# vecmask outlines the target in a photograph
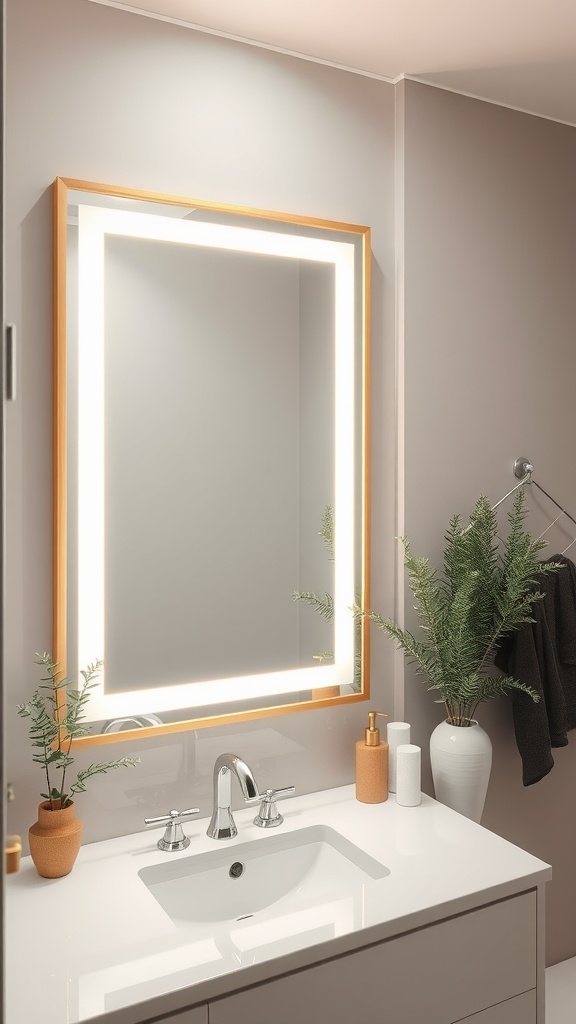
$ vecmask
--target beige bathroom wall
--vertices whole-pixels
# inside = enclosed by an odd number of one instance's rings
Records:
[[[576,515],[576,483],[573,462],[576,280],[576,136],[574,129],[411,82],[398,86],[395,125],[391,85],[79,0],[9,0],[7,110],[7,315],[20,332],[20,399],[7,409],[5,716],[8,767],[18,795],[9,812],[9,830],[25,833],[34,816],[41,780],[31,762],[25,727],[13,710],[38,681],[32,658],[51,644],[51,236],[48,188],[57,174],[368,224],[373,230],[373,606],[385,614],[393,611],[395,466],[396,442],[404,446],[400,463],[402,528],[419,551],[438,556],[447,519],[455,510],[467,515],[481,491],[495,501],[511,487],[511,464],[519,454],[533,459],[540,481]],[[213,759],[230,748],[252,763],[262,786],[295,784],[300,793],[353,781],[355,740],[361,735],[367,705],[268,718],[262,722],[110,747],[109,756],[140,753],[142,767],[96,780],[80,804],[87,842],[141,829],[143,816],[194,802],[208,814]],[[494,765],[484,824],[553,864],[554,879],[549,889],[548,962],[576,954],[574,906],[576,736],[556,756],[556,766],[546,781],[524,790],[507,700],[479,711],[494,744]],[[424,751],[441,712],[419,682],[407,672],[404,713]],[[375,634],[372,707],[392,712],[393,644]],[[405,386],[394,394],[395,242],[400,266],[405,246],[405,303],[399,274],[399,324],[405,321]],[[548,522],[546,504],[530,494],[531,520],[537,533]],[[394,432],[395,400],[406,404],[402,432]],[[397,217],[394,211],[394,131],[397,139]],[[568,543],[558,532],[551,545]],[[427,765],[424,786],[432,791]]]
[[[19,400],[7,409],[5,720],[9,777],[15,785],[16,801],[9,808],[9,830],[24,834],[35,817],[42,772],[32,765],[25,724],[14,709],[39,682],[33,654],[51,646],[51,182],[58,175],[369,225],[373,243],[373,567],[374,604],[392,610],[393,492],[385,468],[394,458],[394,219],[393,88],[385,83],[80,0],[8,0],[7,161],[7,317],[18,325],[20,341]],[[210,813],[212,762],[227,748],[251,762],[262,788],[294,784],[301,793],[352,782],[354,775],[354,745],[364,728],[367,705],[359,705],[280,716],[249,724],[107,747],[105,757],[140,754],[142,766],[95,779],[78,802],[87,842],[141,830],[144,816],[195,804]],[[374,637],[373,708],[392,711],[391,657],[382,637]],[[99,756],[83,750],[80,765]]]
[[[467,516],[481,492],[495,502],[513,486],[512,464],[517,456],[528,456],[536,466],[535,478],[576,517],[576,477],[574,455],[576,432],[576,187],[576,129],[412,82],[406,82],[404,131],[405,251],[405,530],[416,552],[436,559],[442,551],[444,530],[453,512]],[[571,734],[569,746],[555,752],[555,767],[548,777],[533,787],[523,788],[508,699],[501,699],[479,709],[478,718],[492,738],[495,760],[482,824],[552,864],[554,876],[548,890],[547,954],[549,964],[576,954],[576,803],[576,734]],[[405,715],[413,726],[413,741],[426,748],[432,727],[444,716],[418,678],[406,672]],[[528,491],[528,528],[538,534],[557,514],[545,499]],[[556,529],[549,533],[549,555],[564,547],[574,534]],[[432,793],[428,765],[424,785]]]

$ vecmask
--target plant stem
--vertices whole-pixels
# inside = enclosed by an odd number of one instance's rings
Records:
[[[45,763],[44,766],[46,777],[47,787],[47,791],[49,796],[50,806],[50,810],[53,810],[52,801],[50,780],[49,775],[47,759],[48,755],[47,751],[48,749],[45,745],[44,750]]]
[[[61,790],[60,794],[61,798],[61,808],[63,805],[63,799],[65,782],[66,772],[66,764],[63,769],[62,775]],[[68,756],[71,748],[72,737],[70,734],[67,747],[64,755]],[[61,743],[61,734],[59,734],[59,746]]]

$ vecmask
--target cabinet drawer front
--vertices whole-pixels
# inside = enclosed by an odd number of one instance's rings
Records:
[[[240,1020],[254,1024],[317,1024],[321,1019],[336,1024],[346,1024],[363,1018],[388,1020],[396,1024],[414,1024],[418,1021],[434,1024],[454,1022],[536,987],[536,893],[527,893],[407,934],[214,1001],[210,1006],[210,1024],[237,1024]]]
[[[532,990],[490,1008],[465,1019],[457,1024],[536,1024],[537,1019],[536,998],[536,990]]]

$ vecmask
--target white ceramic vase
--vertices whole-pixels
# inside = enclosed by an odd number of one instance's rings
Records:
[[[430,756],[436,799],[467,817],[479,823],[481,819],[489,781],[492,761],[492,746],[489,736],[475,720],[468,726],[456,726],[444,721],[435,728],[430,739]]]

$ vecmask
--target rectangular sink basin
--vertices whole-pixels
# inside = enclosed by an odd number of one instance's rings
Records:
[[[221,846],[209,852],[164,862],[139,870],[139,877],[170,918],[178,925],[213,925],[219,922],[230,924],[256,917],[265,911],[267,917],[353,895],[366,884],[390,875],[389,870],[330,827],[319,825],[292,832],[278,833],[231,847]]]

